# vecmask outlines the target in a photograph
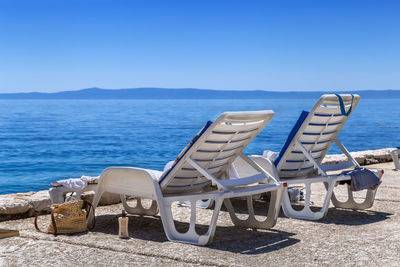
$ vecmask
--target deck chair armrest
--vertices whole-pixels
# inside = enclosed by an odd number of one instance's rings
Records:
[[[104,170],[101,175],[99,181],[98,185],[99,189],[104,188],[104,191],[115,193],[123,195],[132,195],[132,191],[135,196],[154,199],[156,196],[156,189],[159,188],[158,179],[162,172],[157,171],[131,167],[111,167]]]
[[[210,173],[207,170],[194,160],[188,157],[187,162],[196,169],[203,175],[212,182],[212,184],[217,186],[219,191],[229,191],[227,187],[225,186],[220,182],[222,180],[219,180]]]
[[[263,172],[261,173],[267,174],[270,179],[273,180],[274,183],[278,183],[279,181],[279,177],[278,172],[275,166],[271,160],[267,158],[260,156],[256,155],[252,155],[247,158],[259,166],[258,167],[262,169]]]
[[[355,166],[353,165],[355,164],[351,161],[347,161],[343,162],[334,164],[321,164],[321,168],[326,172],[327,171],[332,171],[341,170]]]
[[[383,173],[384,175],[384,170],[382,169],[370,169],[370,171],[371,171],[380,179],[382,179]]]
[[[220,183],[229,188],[240,186],[244,186],[253,184],[258,183],[266,183],[268,178],[263,174],[258,174],[252,176],[234,179],[224,180],[220,180]]]
[[[334,141],[337,145],[342,151],[346,156],[353,164],[356,168],[360,168],[361,167],[357,161],[355,159],[350,153],[347,149],[338,139],[339,138],[335,138]]]
[[[313,163],[314,167],[318,169],[320,173],[324,176],[327,176],[327,174],[323,169],[321,166],[314,158],[304,146],[298,139],[297,141],[296,139],[295,144],[309,161],[312,163]]]

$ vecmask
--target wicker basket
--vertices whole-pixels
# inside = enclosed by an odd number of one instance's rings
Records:
[[[55,204],[51,205],[51,221],[48,226],[47,233],[54,234],[64,234],[77,233],[84,232],[88,230],[88,220],[87,218],[90,211],[91,205],[89,201],[83,200],[75,200],[73,201],[67,202],[60,204]],[[37,216],[35,219],[35,226],[38,231],[41,231],[37,226]]]
[[[61,204],[56,204],[52,205],[52,212],[54,216],[54,219],[56,227],[56,233],[54,230],[53,223],[50,223],[48,227],[48,232],[53,234],[57,233],[58,234],[77,233],[87,231],[87,222],[88,224],[87,215],[87,211],[83,208],[84,204],[84,200],[73,200],[75,201],[68,202]]]

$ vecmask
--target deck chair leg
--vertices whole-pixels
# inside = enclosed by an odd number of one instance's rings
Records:
[[[97,189],[97,190],[94,196],[92,203],[93,209],[95,210],[98,205],[102,195],[103,195],[104,191],[102,190]],[[88,225],[91,225],[94,218],[94,212],[90,212],[90,213],[88,217]]]
[[[64,195],[66,191],[63,187],[54,187],[49,189],[49,194],[51,201],[52,204],[60,204],[64,202]]]
[[[400,149],[395,149],[391,151],[392,160],[393,160],[395,168],[394,169],[394,170],[399,171],[400,171],[400,166],[399,155]]]
[[[248,210],[248,218],[244,220],[238,218],[235,211],[230,199],[225,199],[224,204],[228,211],[230,215],[231,219],[235,226],[258,229],[269,229],[275,226],[280,209],[280,205],[285,189],[281,189],[277,190],[271,192],[271,198],[269,204],[267,213],[265,219],[262,221],[256,219],[253,204],[253,197],[248,195],[246,199]]]
[[[339,201],[336,197],[334,193],[332,195],[332,199],[331,197],[332,202],[335,207],[348,209],[359,210],[363,210],[372,207],[375,199],[375,197],[378,187],[374,189],[366,189],[367,191],[365,199],[360,203],[357,203],[354,199],[354,195],[350,188],[350,185],[345,185],[347,186],[348,198],[346,201]],[[375,170],[374,172],[380,180],[382,178],[383,172],[382,170]]]
[[[311,194],[311,186],[312,182],[309,181],[305,182],[306,188],[306,196],[304,208],[301,210],[294,210],[290,201],[289,196],[286,189],[283,197],[282,206],[284,212],[287,217],[300,219],[311,220],[318,220],[324,217],[328,210],[328,209],[334,186],[334,182],[330,181],[324,183],[327,189],[326,195],[325,196],[323,205],[319,211],[315,212],[311,210],[311,202],[310,198]]]
[[[137,203],[136,207],[133,207],[129,206],[126,200],[126,196],[125,195],[121,195],[121,200],[124,208],[127,212],[131,214],[144,215],[153,216],[157,214],[158,212],[158,208],[157,201],[153,200],[150,208],[147,208],[143,207],[141,198],[135,198],[137,199]]]
[[[377,188],[375,189],[367,189],[366,197],[365,198],[363,202],[359,203],[357,203],[354,199],[353,191],[350,190],[350,186],[348,185],[347,184],[348,199],[345,201],[339,201],[336,197],[334,193],[332,193],[332,195],[331,199],[334,206],[338,208],[351,209],[356,210],[360,210],[367,209],[373,206],[374,201]]]
[[[165,200],[158,203],[162,203],[159,207],[162,221],[167,238],[171,241],[186,243],[197,245],[205,245],[211,242],[214,235],[219,212],[223,203],[223,199],[219,199],[215,200],[215,205],[213,213],[207,233],[201,235],[197,234],[195,229],[196,221],[196,200],[191,200],[191,215],[189,228],[186,233],[182,233],[178,232],[175,226],[172,213],[172,206],[173,200]]]

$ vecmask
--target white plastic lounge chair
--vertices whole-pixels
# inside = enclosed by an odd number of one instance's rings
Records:
[[[52,204],[59,204],[64,202],[66,198],[66,194],[71,193],[75,193],[75,198],[79,199],[81,198],[81,194],[85,193],[83,192],[95,191],[96,187],[97,187],[98,177],[96,177],[82,176],[81,178],[69,179],[66,180],[74,180],[81,181],[82,186],[77,186],[74,188],[68,187],[58,182],[52,182],[50,183],[51,187],[49,190],[49,194],[50,198]]]
[[[129,207],[123,195],[122,199],[125,209],[130,213],[153,215],[157,213],[158,206],[167,238],[172,241],[203,245],[211,242],[214,233],[219,212],[223,202],[230,203],[229,198],[247,196],[251,202],[251,195],[267,192],[271,192],[272,198],[268,210],[268,215],[264,221],[256,221],[254,214],[250,213],[249,220],[239,222],[242,226],[246,221],[248,227],[258,227],[266,229],[274,226],[280,209],[281,201],[284,190],[282,183],[277,182],[277,177],[266,172],[242,153],[245,148],[273,117],[273,111],[265,111],[235,112],[225,112],[212,123],[208,122],[205,126],[186,148],[180,154],[171,168],[163,173],[158,171],[129,167],[111,167],[104,170],[101,174],[92,206],[96,207],[102,194],[108,192],[140,198],[153,199],[153,206],[148,209],[143,208],[138,198],[139,205],[134,208]],[[195,231],[196,219],[196,200],[210,199],[215,202],[213,213],[207,233],[200,235]],[[185,233],[179,233],[175,227],[171,207],[173,202],[190,201],[191,205],[191,216],[189,230]],[[233,180],[227,180],[223,179],[226,170],[237,157],[241,157],[260,173],[251,176]]]
[[[400,163],[399,158],[400,148],[396,148],[398,149],[394,149],[391,151],[391,155],[394,163],[395,168],[394,169],[398,171],[400,171]]]
[[[254,161],[268,171],[272,173],[275,168],[279,176],[279,180],[286,182],[288,186],[292,185],[305,184],[306,195],[304,208],[300,211],[293,208],[289,198],[288,193],[284,194],[282,205],[285,215],[289,217],[312,220],[317,220],[323,217],[326,213],[331,199],[335,207],[353,209],[366,209],[371,207],[374,201],[376,190],[368,189],[365,200],[361,203],[357,203],[354,199],[353,193],[348,185],[348,199],[344,202],[339,201],[336,197],[333,191],[334,187],[341,181],[350,180],[351,176],[338,174],[335,175],[326,173],[329,171],[336,171],[351,167],[359,168],[360,166],[357,161],[353,158],[337,137],[352,112],[358,103],[360,98],[358,95],[340,95],[328,94],[321,96],[313,108],[310,112],[303,111],[300,117],[290,133],[288,138],[274,164],[269,160],[260,156],[255,156],[249,157]],[[316,212],[312,211],[310,205],[311,183],[324,183],[327,190],[322,208]],[[334,141],[347,157],[349,161],[340,164],[324,165],[321,163],[331,146]],[[245,168],[243,163],[239,160],[234,164],[239,173],[244,172],[240,170]],[[384,172],[380,171],[373,171],[380,178]]]

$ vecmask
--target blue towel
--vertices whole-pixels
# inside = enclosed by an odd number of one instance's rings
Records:
[[[365,189],[375,189],[379,186],[382,181],[371,171],[367,169],[363,168],[358,168],[358,169],[347,171],[343,171],[342,174],[351,176],[351,181],[343,181],[346,183],[350,183],[350,190],[353,191],[359,191]]]

